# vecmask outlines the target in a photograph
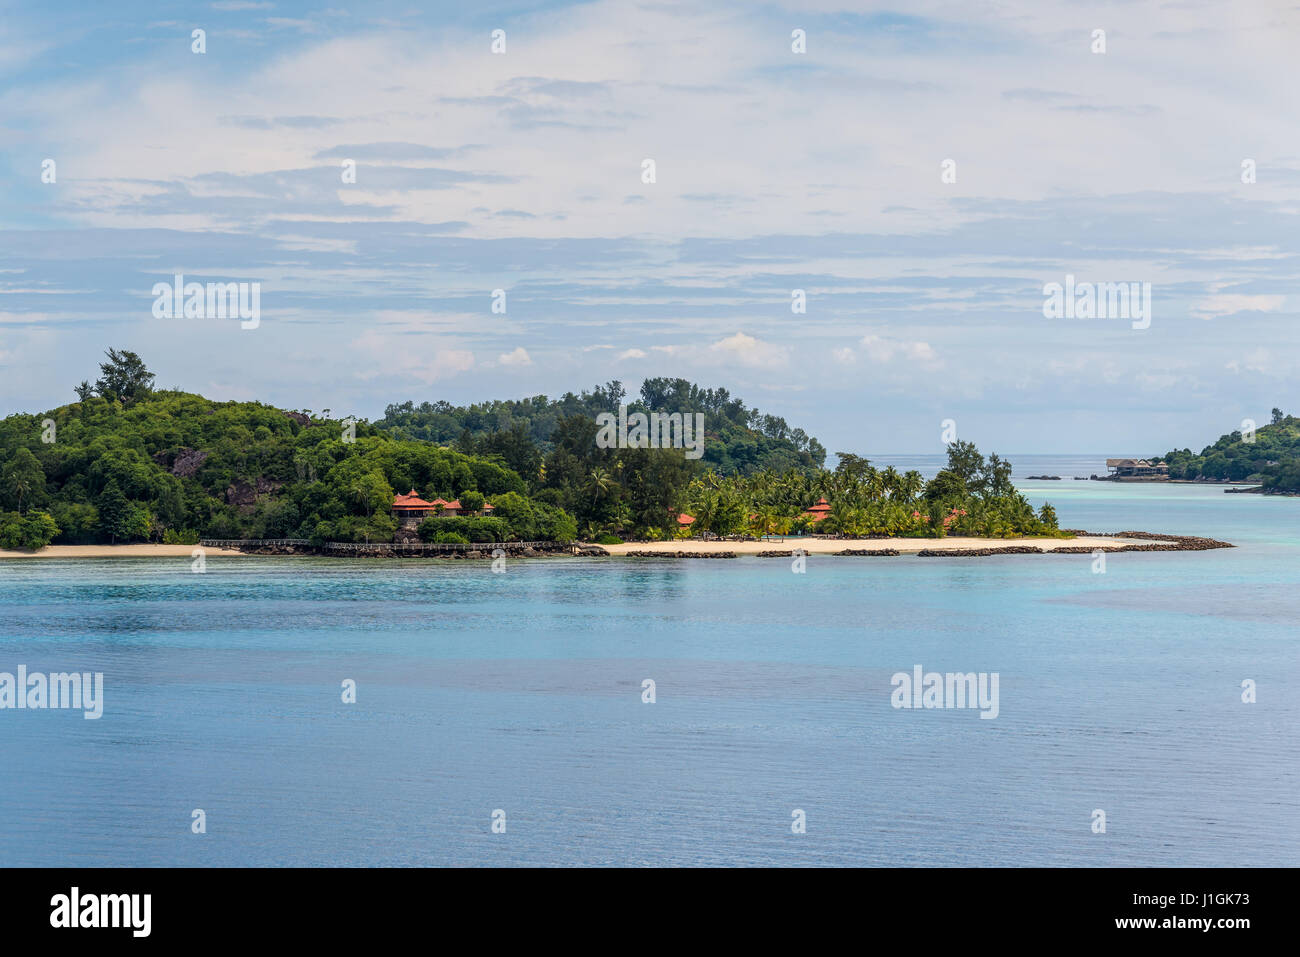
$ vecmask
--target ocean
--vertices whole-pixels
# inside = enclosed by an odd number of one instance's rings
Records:
[[[499,575],[485,563],[289,558],[209,558],[202,574],[186,559],[0,560],[0,672],[103,672],[103,717],[88,721],[76,710],[0,710],[0,866],[465,865],[1190,865],[1294,865],[1300,858],[1300,655],[1300,500],[1223,493],[1221,486],[1133,485],[1071,481],[1104,468],[1102,457],[1015,457],[1017,483],[1034,503],[1051,500],[1064,527],[1180,533],[1226,539],[1238,548],[1203,552],[1109,554],[1101,572],[1090,555],[950,559],[810,557],[802,575],[785,559],[513,559]],[[891,676],[923,670],[999,675],[998,711],[893,708]],[[879,459],[932,474],[939,459]],[[1060,474],[1063,481],[1027,481],[1025,474]],[[1242,702],[1244,681],[1254,682],[1255,702]],[[355,703],[343,702],[346,681],[355,682]]]

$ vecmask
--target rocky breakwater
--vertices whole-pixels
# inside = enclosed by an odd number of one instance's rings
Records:
[[[1109,537],[1143,539],[1148,541],[1140,544],[1131,544],[1110,549],[1116,551],[1196,551],[1236,547],[1230,543],[1203,537],[1173,535],[1136,531],[1124,531],[1115,533]]]
[[[490,560],[498,556],[498,551],[511,558],[541,558],[572,555],[575,549],[583,549],[579,554],[607,554],[604,549],[593,546],[576,546],[565,543],[488,543],[452,549],[426,548],[422,546],[386,543],[321,543],[249,540],[235,545],[242,553],[253,555],[313,555],[354,558],[427,558],[450,560]]]
[[[923,549],[917,552],[918,557],[984,557],[1005,554],[1042,554],[1045,550],[1037,546],[1015,545],[1014,546],[961,549],[957,548],[945,548]]]
[[[837,556],[880,557],[894,557],[902,554],[899,550],[891,548],[883,548],[879,549],[846,549],[832,553]]]
[[[1070,530],[1075,536],[1139,539],[1143,541],[1126,544],[1064,545],[1050,548],[1028,545],[997,546],[969,549],[939,548],[923,549],[916,554],[921,557],[982,557],[1003,554],[1091,554],[1098,551],[1111,552],[1196,551],[1236,547],[1230,543],[1203,537],[1171,535],[1136,531],[1126,531],[1114,533],[1093,533],[1080,530]]]
[[[704,559],[733,559],[737,557],[737,553],[732,551],[702,552],[635,550],[626,553],[626,557],[671,558]]]

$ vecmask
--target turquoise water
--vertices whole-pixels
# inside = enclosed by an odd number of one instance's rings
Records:
[[[73,711],[0,711],[0,865],[360,865],[683,864],[1290,865],[1300,860],[1300,657],[1297,653],[1300,500],[1224,494],[1216,487],[1115,485],[1066,481],[1020,483],[1035,503],[1049,496],[1066,526],[1101,531],[1136,529],[1214,536],[1240,545],[1231,551],[1111,554],[1101,575],[1089,555],[954,559],[810,557],[805,574],[792,574],[789,560],[516,560],[500,575],[479,564],[211,557],[204,575],[190,572],[190,560],[0,561],[0,671],[103,671],[104,717],[89,722]],[[984,721],[976,710],[894,710],[889,676],[918,664],[933,670],[999,673],[999,717]],[[206,811],[207,834],[190,833],[192,809]],[[1258,703],[1241,703],[1241,681],[1257,681]],[[806,812],[807,834],[791,834],[792,810]],[[357,681],[357,703],[341,702],[343,680]],[[1091,832],[1093,809],[1106,810],[1106,834]],[[643,678],[656,681],[656,703],[641,702]],[[491,832],[493,810],[506,811],[506,833]]]

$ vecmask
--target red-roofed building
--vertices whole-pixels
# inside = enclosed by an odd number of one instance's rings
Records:
[[[444,516],[451,517],[460,515],[465,512],[458,498],[450,501],[437,497],[431,503],[418,498],[413,490],[407,495],[395,496],[392,510],[395,517],[406,527],[416,526],[425,518],[431,516]],[[485,514],[492,512],[495,506],[485,502],[483,508]]]
[[[695,518],[687,514],[683,513],[678,515],[677,520],[677,524],[681,527],[688,527],[695,522]]]
[[[414,527],[426,517],[436,512],[436,506],[440,500],[431,503],[423,500],[417,496],[413,488],[408,494],[395,496],[393,501],[392,512],[403,527]]]
[[[810,518],[815,522],[823,520],[830,514],[831,507],[823,496],[816,504],[805,511],[802,516]]]

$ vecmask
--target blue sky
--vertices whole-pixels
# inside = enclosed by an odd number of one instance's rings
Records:
[[[1296,411],[1300,151],[1293,62],[1300,8],[1293,3],[834,3],[278,3],[274,2],[0,4],[0,415],[62,405],[109,345],[139,351],[166,387],[377,418],[388,401],[517,397],[666,374],[726,388],[839,448],[868,454],[941,452],[941,420],[955,419],[959,436],[1003,452],[1143,453],[1203,444],[1278,405]],[[263,319],[256,330],[225,319],[154,319],[151,286],[178,273],[193,281],[260,281]],[[1043,285],[1077,279],[1152,283],[1152,323],[1043,318]],[[807,313],[791,313],[791,289],[806,289]],[[506,314],[490,312],[496,288],[507,290]],[[206,30],[206,53],[191,52],[192,30]],[[792,30],[806,31],[806,54],[791,51]],[[342,182],[342,161],[356,161],[356,184]],[[506,53],[490,52],[495,29],[506,31]],[[41,182],[43,160],[56,161],[56,182]],[[1106,30],[1106,53],[1091,52],[1095,29]],[[1257,182],[1242,183],[1244,159],[1255,161]],[[941,181],[944,160],[956,161],[956,182]],[[655,160],[656,182],[641,181],[645,158]]]

